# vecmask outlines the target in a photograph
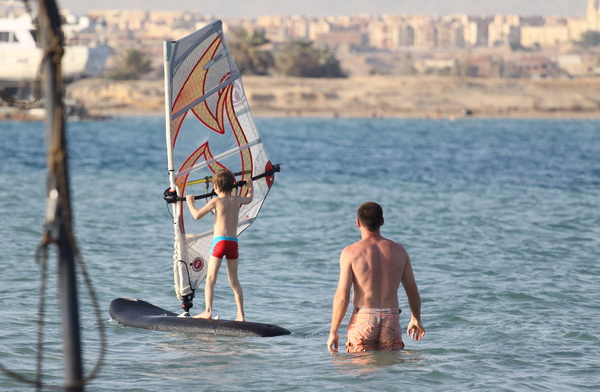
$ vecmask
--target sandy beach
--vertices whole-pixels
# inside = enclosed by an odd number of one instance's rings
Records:
[[[328,116],[351,117],[458,117],[468,115],[479,117],[600,117],[600,79],[541,80],[465,78],[434,76],[357,76],[344,79],[322,79],[244,76],[244,86],[254,114],[258,116],[288,116],[319,117]],[[112,81],[100,79],[83,79],[67,86],[67,96],[81,101],[92,114],[109,115],[160,115],[164,113],[164,84],[162,80],[148,81]]]

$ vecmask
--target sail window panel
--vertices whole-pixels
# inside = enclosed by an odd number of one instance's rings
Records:
[[[214,33],[204,41],[200,40],[196,37],[192,36],[187,37],[177,42],[175,54],[173,61],[173,75],[182,75],[181,77],[173,77],[173,98],[174,100],[185,83],[187,78],[184,75],[189,75],[198,64],[198,62],[202,56],[207,50],[212,42],[218,37],[218,34]]]
[[[256,144],[262,143],[260,139],[253,142],[240,147],[231,149],[210,159],[199,162],[189,169],[178,173],[176,177],[189,173],[196,172],[209,166],[215,163],[219,163],[221,165],[229,168],[232,172],[236,172],[239,165],[240,167],[239,158],[239,153],[246,149],[250,148]]]

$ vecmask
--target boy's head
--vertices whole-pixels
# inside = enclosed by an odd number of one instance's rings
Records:
[[[377,231],[383,224],[383,212],[382,208],[378,203],[372,202],[364,202],[358,209],[357,213],[357,217],[363,227],[367,230],[371,232]]]
[[[220,191],[227,194],[231,193],[234,187],[236,181],[234,175],[228,169],[223,169],[216,172],[213,177],[212,181],[215,187]]]

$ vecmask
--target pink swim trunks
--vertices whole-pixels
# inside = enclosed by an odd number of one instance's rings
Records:
[[[404,350],[404,344],[402,340],[402,333],[400,327],[399,316],[401,311],[399,309],[377,308],[358,308],[354,310],[348,325],[346,347],[348,353],[376,350],[387,351],[400,350]]]

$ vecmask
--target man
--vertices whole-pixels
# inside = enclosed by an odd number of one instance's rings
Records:
[[[374,202],[367,202],[358,207],[356,224],[361,233],[361,240],[343,249],[340,258],[340,273],[338,286],[334,297],[330,333],[327,344],[329,350],[332,354],[338,352],[338,331],[346,313],[349,302],[350,292],[353,287],[353,313],[348,325],[346,349],[348,353],[372,350],[402,350],[404,346],[399,320],[400,313],[397,292],[401,282],[406,293],[411,313],[411,318],[408,324],[407,333],[413,340],[421,340],[426,333],[420,319],[421,301],[409,257],[403,246],[385,238],[380,233],[380,228],[384,223],[382,207]]]

